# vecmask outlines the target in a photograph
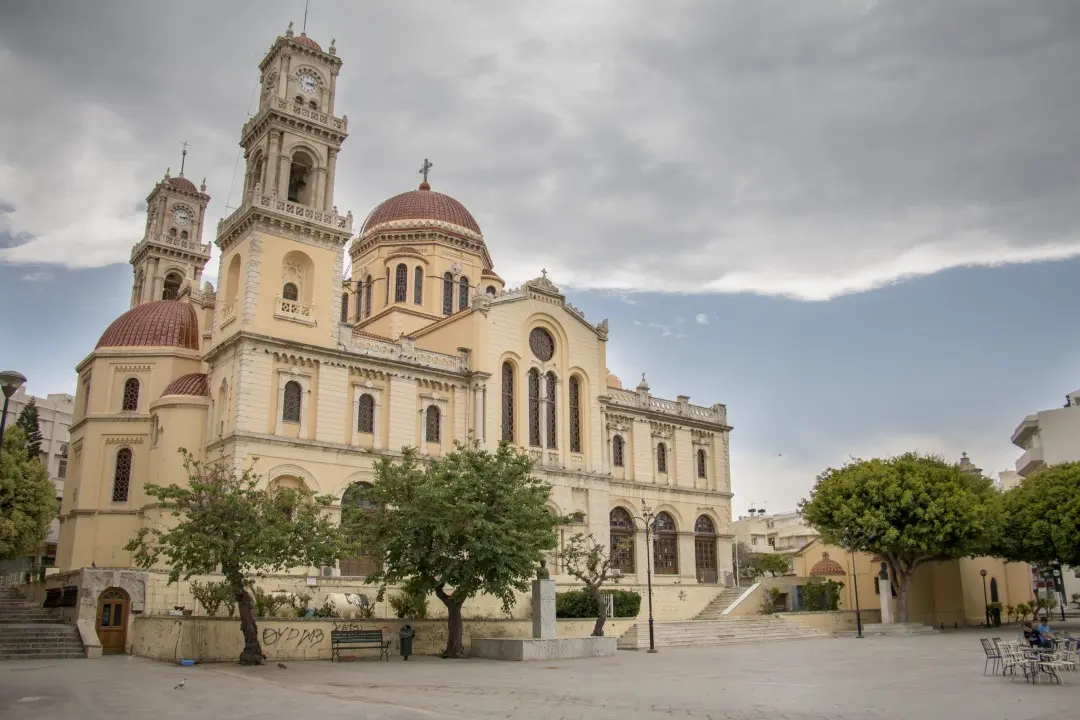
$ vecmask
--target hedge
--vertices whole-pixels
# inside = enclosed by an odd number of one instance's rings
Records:
[[[567,619],[594,618],[598,616],[598,610],[595,600],[583,590],[576,590],[556,594],[556,617]],[[637,616],[641,605],[641,595],[637,592],[625,590],[602,591],[603,595],[614,595],[614,616],[618,618],[632,618]]]

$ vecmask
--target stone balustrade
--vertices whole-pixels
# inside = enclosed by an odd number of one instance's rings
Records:
[[[151,243],[173,247],[200,255],[209,257],[211,253],[211,243],[201,243],[196,240],[175,237],[162,233],[146,237],[133,248],[132,255],[134,256],[144,248],[147,244]]]
[[[257,205],[264,209],[286,216],[311,222],[329,229],[352,233],[353,217],[351,212],[344,216],[337,214],[336,210],[329,212],[280,198],[276,195],[268,195],[258,191],[250,193],[239,208],[219,223],[218,232],[219,238],[227,233],[251,205]]]
[[[610,404],[617,406],[622,406],[633,409],[642,409],[678,417],[687,417],[712,423],[726,424],[726,406],[719,404],[709,407],[699,406],[681,402],[657,398],[645,393],[643,398],[638,392],[614,388],[606,388]]]
[[[276,318],[299,322],[310,325],[317,325],[315,311],[317,307],[313,304],[308,304],[295,300],[286,299],[279,295],[276,299],[274,314]]]
[[[362,335],[351,337],[348,347],[354,353],[371,357],[406,362],[422,367],[457,372],[466,372],[468,368],[464,356],[416,349],[413,343],[407,339],[397,342]]]

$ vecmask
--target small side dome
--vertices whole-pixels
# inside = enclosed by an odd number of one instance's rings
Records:
[[[199,396],[210,397],[207,375],[203,373],[190,373],[181,376],[173,380],[165,389],[161,396],[178,395]]]
[[[622,389],[622,384],[620,379],[608,369],[607,372],[606,382],[606,386],[610,388]]]
[[[177,300],[162,300],[137,305],[118,318],[104,331],[95,348],[146,347],[173,347],[198,351],[200,342],[198,320],[195,310],[189,303]]]
[[[189,180],[181,176],[167,178],[165,182],[170,185],[177,188],[194,193],[198,193],[199,192],[196,186]]]
[[[817,562],[811,569],[809,573],[809,577],[846,576],[846,571],[837,561],[830,559],[828,553],[822,553],[822,559]]]

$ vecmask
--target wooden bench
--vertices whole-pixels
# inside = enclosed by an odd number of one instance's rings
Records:
[[[392,641],[385,639],[381,629],[373,630],[337,630],[331,631],[332,661],[336,658],[341,659],[340,649],[344,648],[369,649],[379,649],[381,659],[389,660],[389,649]]]

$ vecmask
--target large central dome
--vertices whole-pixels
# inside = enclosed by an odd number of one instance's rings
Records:
[[[404,227],[410,225],[409,221],[424,221],[449,224],[469,231],[477,235],[482,235],[479,225],[469,211],[457,200],[449,196],[431,190],[429,183],[423,182],[418,189],[397,195],[383,202],[372,211],[365,222],[361,235],[387,224],[391,227]]]

